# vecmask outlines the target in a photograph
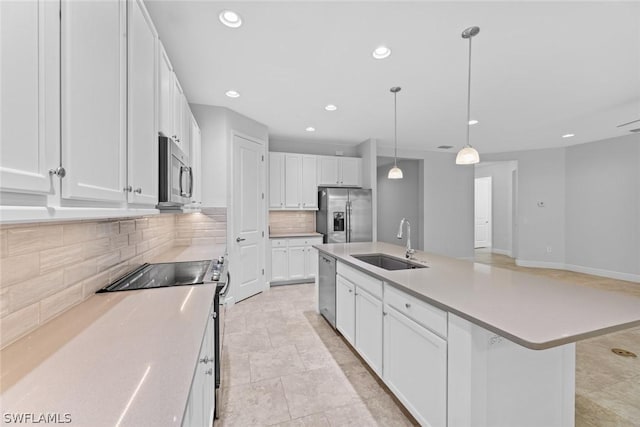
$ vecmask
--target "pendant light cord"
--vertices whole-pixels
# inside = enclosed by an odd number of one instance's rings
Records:
[[[397,167],[397,92],[394,92],[394,167]]]
[[[470,138],[470,123],[469,125],[470,117],[470,111],[471,89],[471,63],[472,41],[472,37],[469,37],[469,47],[468,70],[468,79],[467,114],[467,127],[466,138],[467,146],[471,146],[469,142]]]

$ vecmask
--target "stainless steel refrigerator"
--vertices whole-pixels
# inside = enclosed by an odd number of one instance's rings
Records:
[[[316,230],[324,235],[324,243],[372,242],[372,195],[370,189],[356,189],[320,187],[318,193],[319,209],[317,215]]]

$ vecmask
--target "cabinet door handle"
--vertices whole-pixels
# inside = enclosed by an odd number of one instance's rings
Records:
[[[142,189],[139,187],[138,189],[137,187],[134,191],[135,193],[140,194],[142,193]]]
[[[353,292],[352,289],[347,290],[350,292],[348,293],[352,293]]]
[[[132,190],[132,185],[131,187],[130,185],[126,187],[122,190],[125,192],[131,192]]]
[[[405,306],[408,310],[411,306],[411,304],[409,303],[405,303]]]
[[[245,238],[238,237],[236,238],[236,242],[238,242],[238,243],[242,241],[243,241],[247,240]]]
[[[205,375],[212,375],[213,373],[213,371],[211,367],[209,370],[205,371]]]
[[[59,177],[60,178],[64,178],[66,174],[66,171],[64,167],[56,167],[58,168],[53,168],[49,170],[49,175],[55,175]]]

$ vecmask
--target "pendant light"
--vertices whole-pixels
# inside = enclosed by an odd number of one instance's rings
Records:
[[[463,165],[475,164],[479,162],[479,154],[477,150],[470,145],[469,138],[470,127],[469,123],[470,119],[471,82],[471,46],[472,38],[478,34],[480,30],[477,26],[466,28],[462,33],[462,38],[469,40],[469,51],[468,74],[468,86],[467,109],[466,132],[466,145],[458,153],[456,157],[456,164]]]
[[[394,94],[394,157],[394,166],[389,170],[388,175],[388,179],[403,179],[403,173],[401,169],[397,167],[397,93],[402,89],[399,87],[393,87],[389,90]]]

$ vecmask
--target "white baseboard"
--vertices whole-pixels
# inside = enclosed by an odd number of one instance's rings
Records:
[[[536,261],[524,260],[520,259],[516,259],[515,262],[517,266],[525,267],[540,268],[558,269],[563,270],[565,269],[565,264],[563,263],[552,262]]]
[[[491,252],[493,253],[507,256],[512,257],[512,255],[511,251],[503,249],[493,248],[491,248]]]
[[[569,264],[553,262],[534,261],[517,259],[515,261],[516,265],[523,267],[542,268],[558,269],[563,270],[576,272],[614,279],[635,282],[640,282],[640,275],[636,274],[613,271]]]
[[[640,282],[640,275],[636,274],[613,271],[582,266],[576,265],[566,264],[565,268],[570,271],[578,272],[593,275],[622,280],[634,282]]]

